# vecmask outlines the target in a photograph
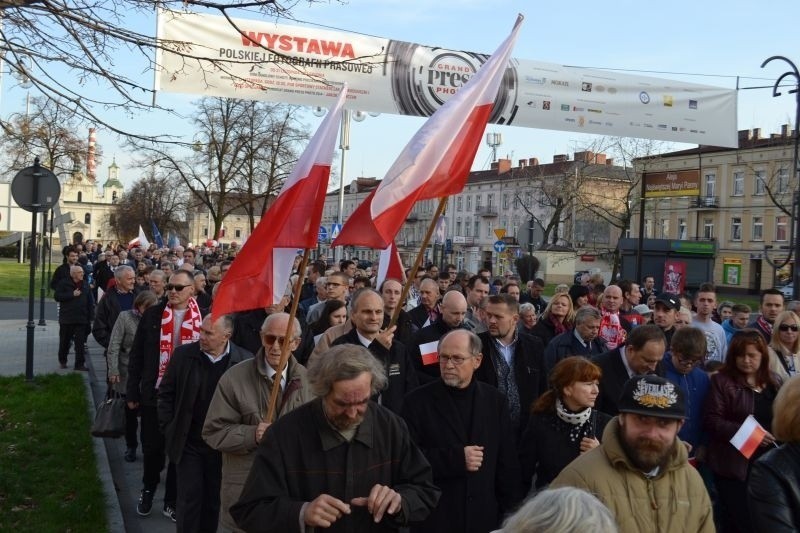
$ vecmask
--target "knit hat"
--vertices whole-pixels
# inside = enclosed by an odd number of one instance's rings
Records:
[[[686,408],[684,394],[682,390],[669,381],[659,376],[653,375],[642,375],[631,378],[626,383],[618,403],[618,409],[620,413],[631,413],[662,418],[681,419],[686,418]]]

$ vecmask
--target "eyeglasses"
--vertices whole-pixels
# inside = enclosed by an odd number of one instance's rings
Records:
[[[190,285],[167,284],[165,287],[165,291],[170,291],[174,290],[178,292],[182,291],[183,290],[187,287],[192,286]]]
[[[268,345],[273,345],[277,343],[278,345],[282,346],[287,339],[284,337],[268,334],[263,334],[262,337],[263,341]],[[289,339],[289,342],[292,342],[296,339]]]
[[[799,325],[793,324],[782,324],[780,325],[779,326],[779,330],[783,332],[789,331],[796,332],[800,329]]]
[[[472,356],[465,357],[459,356],[453,356],[439,354],[439,365],[446,366],[451,361],[455,366],[459,366],[463,364],[468,359],[472,358]]]
[[[688,357],[675,354],[679,362],[684,365],[689,365],[693,367],[699,365],[704,362],[704,357],[699,358]]]

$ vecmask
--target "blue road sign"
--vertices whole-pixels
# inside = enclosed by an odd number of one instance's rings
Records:
[[[332,225],[331,223],[331,237],[330,237],[332,240],[337,238],[342,228],[342,224],[337,223],[333,223]]]
[[[523,254],[521,248],[517,248],[515,251],[515,255],[517,258],[521,258]]]
[[[323,242],[327,241],[328,237],[328,232],[326,228],[324,226],[320,226],[318,234],[318,242]]]
[[[506,243],[505,242],[501,240],[497,240],[494,244],[494,250],[499,253],[504,251],[506,247]]]

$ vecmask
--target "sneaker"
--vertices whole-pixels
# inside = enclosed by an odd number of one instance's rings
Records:
[[[176,512],[173,506],[169,504],[165,504],[162,513],[165,517],[169,518],[172,522],[176,522]]]
[[[154,495],[153,491],[144,489],[141,492],[140,498],[136,509],[138,514],[141,516],[147,516],[151,513],[153,499]]]
[[[136,461],[136,447],[128,447],[124,455],[124,460],[127,462],[131,463]]]

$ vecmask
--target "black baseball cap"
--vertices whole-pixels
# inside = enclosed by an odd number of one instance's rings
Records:
[[[620,413],[631,413],[662,418],[679,419],[685,419],[687,415],[684,394],[682,390],[666,379],[656,375],[644,375],[631,378],[626,383],[618,403],[618,409]]]
[[[668,308],[677,311],[681,310],[681,302],[678,296],[674,294],[670,293],[661,293],[655,298],[655,303],[660,303],[664,304]]]

